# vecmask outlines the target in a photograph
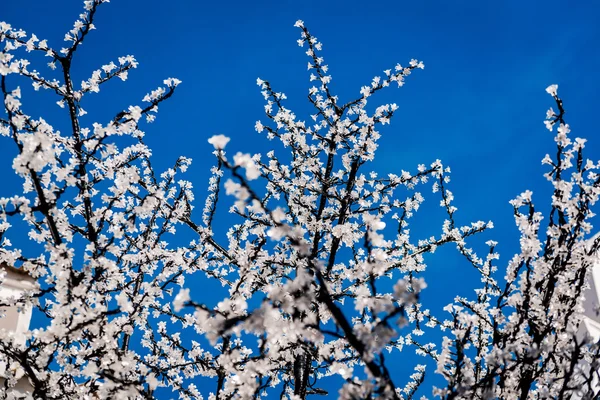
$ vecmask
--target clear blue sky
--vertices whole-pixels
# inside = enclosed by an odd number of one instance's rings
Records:
[[[595,1],[406,1],[292,1],[288,0],[211,2],[203,1],[115,0],[99,10],[95,30],[80,50],[76,81],[87,78],[92,70],[122,55],[134,54],[141,64],[126,84],[114,83],[89,106],[89,124],[104,112],[112,116],[172,75],[184,81],[173,99],[163,105],[157,121],[146,130],[156,165],[161,169],[171,165],[179,154],[195,159],[188,176],[197,189],[200,208],[212,158],[206,139],[219,132],[233,138],[227,149],[266,153],[270,144],[253,130],[254,122],[262,117],[262,98],[255,83],[257,76],[269,81],[278,90],[286,93],[296,114],[307,120],[309,111],[305,101],[308,85],[305,53],[295,44],[299,34],[293,23],[300,18],[324,44],[324,56],[333,76],[333,87],[344,100],[357,95],[361,86],[386,69],[414,58],[424,61],[426,69],[410,76],[404,89],[390,88],[379,100],[396,102],[401,110],[385,130],[374,168],[384,173],[413,170],[418,163],[429,163],[438,158],[451,167],[459,221],[494,220],[497,229],[485,237],[499,240],[500,266],[505,265],[518,245],[509,199],[530,188],[540,209],[548,209],[548,186],[542,176],[541,158],[553,149],[552,136],[541,123],[552,100],[543,89],[557,82],[574,135],[588,138],[587,157],[600,160],[600,139],[597,134],[598,107],[600,103],[600,3]],[[2,2],[0,18],[61,48],[63,36],[81,10],[81,0],[23,0]],[[469,296],[477,280],[465,280],[468,272],[451,258],[431,266],[433,272],[428,279],[431,304],[437,307],[449,302],[457,292]],[[18,181],[6,175],[16,149],[4,142],[0,147],[0,164],[4,183],[0,189],[0,195],[13,195]],[[26,112],[47,117],[49,111],[60,127],[63,109],[25,96]]]

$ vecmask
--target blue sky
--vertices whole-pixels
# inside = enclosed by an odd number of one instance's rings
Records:
[[[360,87],[384,70],[416,58],[425,62],[425,70],[411,75],[402,89],[389,88],[378,100],[397,103],[401,108],[389,127],[385,127],[373,168],[384,173],[415,169],[416,165],[440,159],[454,171],[451,189],[455,194],[459,222],[493,220],[497,228],[485,237],[499,241],[500,267],[510,258],[519,243],[509,200],[529,188],[541,210],[547,210],[549,187],[542,176],[541,158],[553,149],[552,136],[541,123],[552,100],[543,89],[557,82],[574,135],[588,138],[587,157],[600,160],[600,139],[595,132],[600,100],[600,24],[600,3],[592,1],[569,2],[481,1],[470,0],[397,2],[289,0],[209,2],[203,1],[115,0],[99,10],[95,30],[80,50],[75,81],[86,79],[92,70],[123,55],[134,54],[140,63],[126,84],[114,83],[89,105],[89,123],[136,103],[142,96],[171,75],[184,81],[173,98],[162,106],[156,122],[147,128],[147,142],[154,151],[155,164],[160,170],[169,167],[180,154],[195,159],[189,174],[201,200],[213,160],[207,138],[219,132],[233,138],[227,149],[267,153],[270,143],[252,129],[256,120],[263,118],[262,98],[255,83],[257,77],[268,80],[276,90],[287,93],[290,106],[301,119],[307,119],[310,111],[305,100],[309,85],[305,53],[295,44],[300,32],[292,24],[299,18],[324,43],[324,56],[333,77],[333,89],[346,101],[358,95]],[[0,19],[34,34],[60,49],[63,36],[81,10],[81,0],[25,0],[2,2]],[[463,266],[450,258],[432,266],[428,280],[431,305],[438,307],[450,301],[456,293],[471,294],[476,281]],[[60,126],[67,116],[47,98],[24,96],[25,112],[46,117]],[[15,149],[5,142],[0,147],[0,169],[3,173],[0,196],[12,195],[20,188],[9,171]],[[40,71],[46,61],[38,58]]]

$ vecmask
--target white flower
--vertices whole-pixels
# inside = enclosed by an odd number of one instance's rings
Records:
[[[286,215],[284,211],[279,207],[278,207],[273,211],[272,215],[273,219],[277,222],[281,222],[286,219]]]
[[[224,135],[220,134],[219,135],[215,135],[208,139],[208,142],[213,145],[215,149],[220,150],[224,149],[227,144],[230,140],[230,138]]]
[[[175,78],[168,78],[163,81],[163,83],[169,87],[174,87],[178,86],[181,82],[179,79]]]
[[[173,301],[173,305],[174,311],[179,312],[191,298],[190,299],[189,289],[184,289],[182,288],[176,296]]]
[[[162,386],[160,382],[153,373],[151,373],[146,376],[146,382],[151,390],[155,390],[157,387]]]
[[[556,84],[552,84],[554,85],[551,85],[546,88],[546,92],[551,95],[554,96],[558,95],[557,94],[558,85]]]
[[[248,180],[252,180],[257,179],[260,175],[260,171],[250,154],[246,154],[239,152],[234,156],[235,166],[240,166],[246,170],[246,176]]]
[[[115,297],[115,298],[122,312],[130,313],[134,311],[134,308],[131,303],[128,299],[126,292],[122,292]]]
[[[255,130],[259,133],[261,133],[264,129],[264,127],[260,121],[256,121],[255,128]]]
[[[374,231],[378,231],[383,229],[386,227],[386,223],[382,221],[381,220],[381,219],[375,216],[368,214],[364,214],[363,217],[364,222]]]

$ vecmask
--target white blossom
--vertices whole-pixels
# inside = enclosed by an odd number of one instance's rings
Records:
[[[230,140],[231,139],[221,134],[217,135],[215,135],[208,139],[208,142],[212,145],[213,145],[215,149],[220,150],[224,149],[227,144]]]

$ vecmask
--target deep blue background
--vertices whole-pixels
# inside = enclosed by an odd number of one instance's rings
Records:
[[[147,127],[147,142],[154,151],[154,164],[160,170],[169,167],[180,154],[195,159],[187,176],[196,186],[198,207],[202,206],[209,168],[213,163],[212,148],[205,139],[220,132],[232,138],[228,151],[267,152],[272,144],[253,130],[255,120],[263,118],[263,100],[255,83],[257,77],[270,81],[274,88],[289,95],[289,105],[301,119],[309,119],[310,110],[305,99],[309,85],[304,51],[295,44],[300,32],[292,26],[296,19],[303,19],[310,31],[324,43],[323,54],[333,76],[332,88],[346,101],[357,96],[361,86],[386,69],[414,58],[425,61],[426,70],[414,72],[402,89],[391,88],[373,102],[396,102],[401,110],[384,130],[373,168],[383,173],[415,170],[416,165],[440,159],[454,171],[450,188],[455,194],[459,222],[493,220],[497,229],[484,237],[499,240],[500,269],[517,249],[518,237],[508,200],[529,188],[541,209],[547,211],[549,187],[542,176],[541,158],[553,149],[552,135],[542,125],[546,109],[554,103],[543,89],[557,82],[574,135],[588,138],[588,158],[600,159],[600,140],[596,134],[599,101],[600,71],[600,2],[446,1],[280,1],[230,2],[135,0],[115,1],[99,9],[96,28],[78,51],[75,81],[87,79],[91,71],[125,54],[134,54],[141,64],[126,83],[114,82],[90,99],[84,124],[105,119],[138,100],[169,76],[184,81],[173,98],[162,106],[156,123]],[[49,41],[56,49],[62,47],[62,38],[82,8],[80,0],[20,0],[0,3],[0,19]],[[478,279],[458,258],[448,255],[431,264],[425,301],[438,310],[457,294],[471,295]],[[64,127],[67,116],[48,94],[32,96],[24,91],[25,112]],[[9,172],[16,148],[9,141],[0,142],[1,196],[14,195],[19,189],[19,180]],[[416,232],[439,234],[439,224],[423,216]],[[31,56],[38,70],[45,72],[43,57]],[[437,203],[438,199],[427,192],[426,197]]]

